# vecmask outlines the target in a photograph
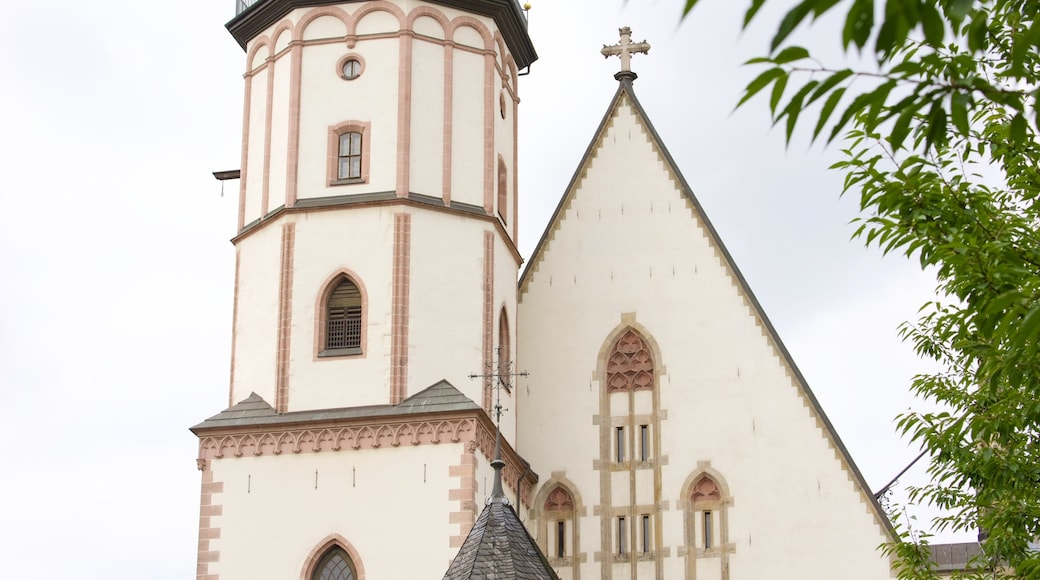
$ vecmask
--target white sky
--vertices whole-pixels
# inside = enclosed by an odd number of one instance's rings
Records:
[[[239,168],[243,54],[222,25],[233,16],[234,2],[52,1],[6,3],[0,29],[0,217],[0,434],[5,443],[3,476],[0,480],[0,576],[10,578],[186,578],[194,576],[198,515],[197,440],[186,428],[226,407],[230,336],[237,181],[228,183],[224,196],[211,171]],[[633,58],[636,94],[872,488],[880,488],[917,454],[895,435],[892,418],[911,404],[905,390],[911,375],[926,369],[894,332],[930,294],[932,282],[905,258],[884,258],[849,238],[857,200],[839,198],[841,175],[825,170],[838,154],[798,139],[786,150],[780,128],[771,132],[764,100],[731,114],[742,88],[756,72],[739,64],[765,50],[775,14],[741,36],[739,24],[746,2],[707,0],[680,26],[676,0],[540,0],[530,13],[530,32],[541,57],[521,81],[521,251],[528,257],[616,89],[617,59],[603,60],[601,45],[617,43],[617,27],[628,24],[653,50]],[[816,26],[828,47],[838,45],[833,22]]]

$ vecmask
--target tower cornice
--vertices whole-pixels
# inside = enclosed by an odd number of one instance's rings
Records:
[[[433,4],[441,5],[493,18],[515,61],[520,69],[526,68],[538,58],[532,42],[527,32],[527,21],[517,0],[425,0]],[[358,3],[368,0],[260,0],[237,15],[225,26],[244,50],[247,43],[294,9],[315,6]]]

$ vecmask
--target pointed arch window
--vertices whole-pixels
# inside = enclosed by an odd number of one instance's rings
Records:
[[[543,547],[551,563],[561,566],[571,565],[577,549],[577,522],[574,496],[562,485],[557,485],[546,497],[542,509],[544,523],[545,543]]]
[[[508,174],[506,165],[503,158],[499,155],[497,169],[497,212],[503,223],[508,223]]]
[[[356,580],[356,575],[353,564],[349,556],[343,549],[338,546],[332,546],[325,554],[319,562],[314,571],[311,580]]]
[[[498,371],[502,385],[509,391],[512,385],[510,376],[511,348],[510,331],[506,309],[503,307],[500,313],[499,322],[499,333]]]
[[[324,303],[321,327],[322,335],[320,339],[322,348],[319,355],[330,356],[360,354],[362,349],[364,331],[363,322],[364,303],[361,288],[349,277],[342,275],[333,282]]]
[[[682,501],[686,522],[686,545],[685,552],[689,565],[693,565],[691,560],[700,558],[717,559],[719,565],[724,567],[735,547],[729,542],[728,531],[728,509],[733,503],[733,499],[729,495],[726,485],[719,474],[701,471],[687,480],[684,490],[685,496]]]

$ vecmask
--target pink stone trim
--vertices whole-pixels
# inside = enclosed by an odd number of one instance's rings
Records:
[[[410,269],[411,215],[407,213],[394,214],[394,250],[392,280],[391,362],[390,404],[397,405],[407,397],[410,279]]]
[[[491,368],[493,357],[493,334],[494,330],[493,309],[494,285],[494,236],[492,232],[484,231],[484,248],[483,257],[484,267],[482,281],[483,305],[482,360],[482,368]],[[483,394],[482,398],[483,408],[489,412],[491,411],[492,389],[492,382],[490,377],[485,377],[483,381]]]
[[[397,156],[396,179],[396,193],[398,197],[407,197],[410,190],[410,163],[412,71],[413,33],[409,30],[401,30],[399,40],[398,114],[397,123]]]
[[[341,268],[328,277],[322,284],[314,309],[314,336],[313,361],[328,360],[337,360],[342,357],[318,357],[325,347],[326,335],[327,306],[329,297],[342,280],[346,279],[352,282],[358,289],[361,295],[362,309],[361,319],[362,318],[360,354],[341,356],[353,358],[365,358],[367,354],[367,339],[368,329],[370,325],[368,316],[369,296],[367,291],[359,276],[353,271],[345,268]]]
[[[229,377],[228,407],[233,406],[235,402],[234,398],[236,349],[239,307],[239,298],[241,270],[241,250],[236,246],[235,253],[235,274],[233,304],[232,337],[231,338],[231,357]]]
[[[311,580],[315,572],[315,568],[327,551],[334,546],[337,546],[345,551],[350,558],[354,569],[356,580],[365,580],[365,573],[363,563],[359,554],[352,544],[339,534],[334,533],[327,536],[317,544],[307,557],[302,568],[300,580]]]
[[[287,223],[282,225],[281,260],[281,265],[279,295],[279,311],[277,357],[276,394],[275,408],[280,414],[288,411],[292,317],[295,229],[295,223]]]
[[[451,202],[452,169],[453,93],[454,71],[454,58],[455,44],[449,41],[444,44],[444,100],[443,139],[443,198],[445,206],[450,206]]]
[[[356,120],[349,120],[329,127],[327,146],[327,185],[331,187],[339,185],[349,185],[359,183],[368,183],[370,175],[371,143],[372,134],[370,122],[364,122]],[[339,136],[348,132],[358,132],[362,134],[361,179],[353,180],[338,180]]]
[[[199,460],[199,467],[202,472],[197,560],[197,580],[219,580],[219,575],[210,573],[208,564],[220,562],[220,551],[212,549],[211,541],[220,539],[221,529],[212,523],[212,517],[222,515],[222,505],[214,501],[214,496],[223,493],[223,482],[215,482],[207,460]]]
[[[310,10],[304,14],[296,24],[293,34],[294,39],[302,41],[307,26],[316,19],[322,16],[331,16],[339,20],[343,23],[348,35],[351,34],[355,26],[355,20],[346,12],[341,8],[334,6],[322,6]]]
[[[297,199],[297,189],[298,185],[300,110],[302,67],[302,44],[293,39],[291,46],[290,85],[290,98],[288,115],[289,121],[287,144],[286,193],[285,207],[294,207]]]
[[[493,79],[494,65],[494,56],[493,52],[486,52],[485,57],[484,94],[484,204],[485,210],[489,215],[493,215],[494,193],[494,168],[495,152],[494,115],[494,83]]]
[[[341,57],[337,62],[335,70],[337,75],[342,79],[349,81],[355,79],[348,79],[343,76],[343,65],[349,60],[354,60],[358,61],[360,68],[358,76],[359,77],[364,74],[367,64],[363,56],[355,52],[349,52]]]
[[[476,445],[471,443],[466,448],[460,459],[458,464],[449,467],[449,476],[458,478],[457,486],[449,490],[449,501],[458,501],[458,510],[448,513],[448,522],[453,525],[458,523],[459,533],[449,538],[449,547],[458,548],[463,544],[475,521],[477,508],[475,499],[476,495],[476,468],[477,462],[475,453]]]

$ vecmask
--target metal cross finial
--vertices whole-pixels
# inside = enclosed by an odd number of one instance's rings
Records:
[[[621,73],[627,73],[631,72],[631,54],[638,53],[648,54],[651,47],[645,40],[635,44],[631,40],[631,28],[626,26],[619,29],[620,37],[620,44],[611,46],[604,45],[600,53],[606,58],[613,56],[619,56],[621,63]]]
[[[512,376],[528,377],[528,373],[524,371],[518,373],[512,372],[512,363],[500,360],[502,356],[501,348],[496,348],[496,353],[499,357],[499,362],[492,364],[494,372],[490,372],[482,374],[469,374],[470,379],[480,378],[487,379],[494,379],[496,384],[492,388],[496,389],[496,395],[494,408],[494,415],[496,423],[496,438],[495,457],[491,464],[495,471],[495,476],[492,493],[488,501],[500,500],[507,504],[502,487],[502,476],[501,471],[505,464],[501,456],[501,417],[504,409],[501,403],[501,398],[500,394],[503,387],[509,388]]]

